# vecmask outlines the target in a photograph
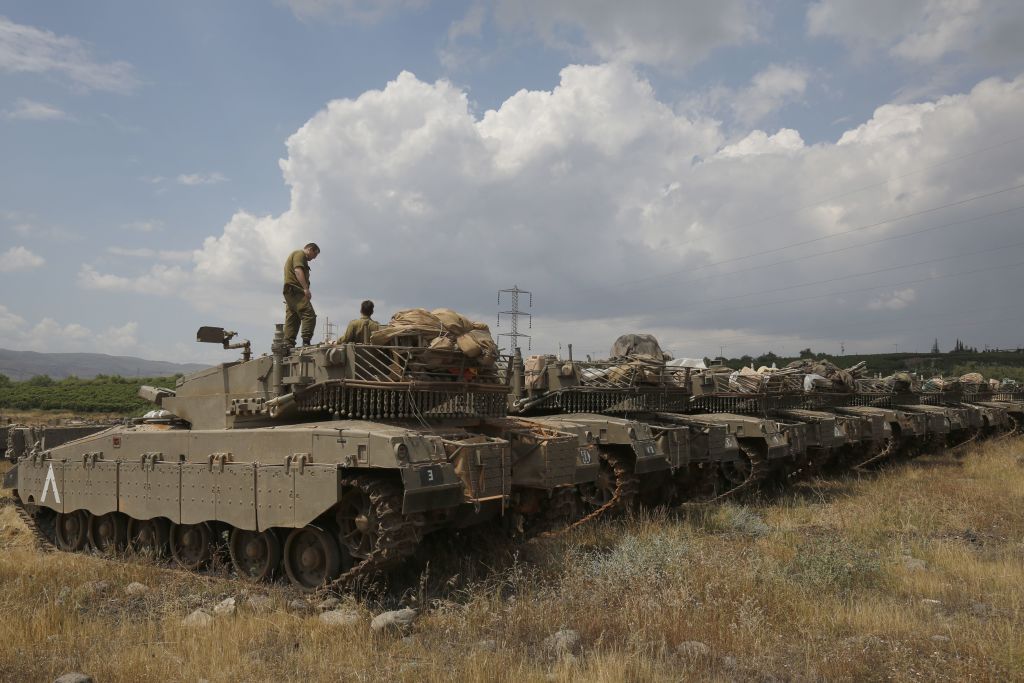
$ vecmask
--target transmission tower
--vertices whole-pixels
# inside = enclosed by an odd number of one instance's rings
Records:
[[[337,336],[337,331],[338,327],[336,323],[331,322],[328,317],[325,322],[324,331],[323,343],[328,344],[333,343]]]
[[[528,307],[532,309],[532,292],[519,289],[517,285],[510,289],[498,290],[498,307],[501,308],[502,302],[502,294],[511,295],[511,310],[499,311],[497,318],[497,327],[501,326],[501,314],[511,317],[511,332],[498,334],[499,345],[502,337],[508,337],[510,341],[510,352],[519,347],[519,338],[527,339],[528,351],[531,345],[531,335],[519,332],[519,317],[526,317],[528,324],[528,329],[532,329],[532,314],[520,310],[520,295],[527,295]]]

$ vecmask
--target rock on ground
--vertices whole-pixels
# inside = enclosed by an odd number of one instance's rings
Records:
[[[184,618],[182,622],[183,625],[189,627],[208,627],[213,620],[213,616],[209,613],[201,609],[197,609]]]
[[[373,618],[371,622],[371,630],[378,632],[393,628],[396,629],[404,629],[410,626],[415,620],[418,614],[417,610],[408,608],[392,611],[382,613]]]
[[[139,596],[144,595],[149,592],[149,588],[146,585],[139,582],[130,582],[125,588],[125,593],[130,596]]]
[[[235,614],[236,610],[236,602],[234,597],[228,597],[216,605],[213,609],[214,616],[230,616]]]
[[[78,672],[68,672],[55,679],[54,683],[94,683],[93,678],[86,674]]]
[[[340,605],[340,600],[335,597],[328,597],[322,601],[317,605],[317,609],[322,612],[334,610]]]
[[[357,625],[361,620],[361,615],[357,612],[346,610],[331,610],[320,613],[319,617],[319,621],[324,624],[330,626],[339,626],[344,627]]]
[[[545,639],[542,644],[542,648],[550,654],[558,656],[571,655],[576,655],[580,653],[582,649],[582,643],[580,635],[577,631],[570,629],[562,629],[552,634]]]

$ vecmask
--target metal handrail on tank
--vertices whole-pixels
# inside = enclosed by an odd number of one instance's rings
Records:
[[[513,412],[535,411],[573,413],[598,413],[616,415],[686,410],[689,398],[689,375],[687,370],[667,367],[664,362],[641,356],[611,360],[589,361],[560,360],[551,356],[532,361],[532,368],[523,372],[520,380],[524,387],[521,393],[513,402]],[[516,376],[515,371],[508,372],[519,361],[511,357],[502,358],[502,366],[506,375]]]
[[[330,377],[296,390],[295,401],[300,412],[329,412],[340,417],[367,419],[432,419],[501,417],[506,414],[506,380],[495,369],[457,351],[412,347],[365,345],[353,344],[326,350],[326,360],[337,366],[351,365],[338,377]]]
[[[695,392],[690,404],[694,410],[716,413],[731,413],[753,415],[765,417],[778,410],[806,409],[813,410],[850,404],[851,394],[817,388],[809,381],[807,373],[782,370],[770,373],[708,372],[698,375],[694,382]]]

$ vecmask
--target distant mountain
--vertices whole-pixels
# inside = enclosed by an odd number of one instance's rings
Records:
[[[166,376],[197,371],[209,366],[198,364],[148,360],[135,357],[88,353],[45,353],[0,349],[0,373],[16,381],[26,380],[36,375],[47,375],[54,379],[60,379],[72,375],[82,378],[91,378],[99,374],[129,377],[143,377]]]

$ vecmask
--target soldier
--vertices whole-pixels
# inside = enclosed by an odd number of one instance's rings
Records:
[[[316,314],[311,302],[310,281],[309,276],[310,270],[308,262],[314,260],[321,253],[317,244],[310,242],[303,249],[293,251],[288,257],[284,266],[284,280],[283,293],[286,305],[284,332],[285,338],[291,346],[295,345],[301,322],[301,333],[303,345],[310,345],[316,325]]]
[[[362,313],[360,318],[350,321],[344,333],[337,343],[341,344],[348,343],[356,343],[369,344],[371,335],[380,328],[380,324],[371,319],[374,309],[374,304],[371,300],[366,300],[361,303],[360,312]]]

